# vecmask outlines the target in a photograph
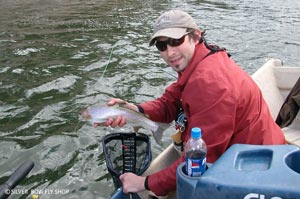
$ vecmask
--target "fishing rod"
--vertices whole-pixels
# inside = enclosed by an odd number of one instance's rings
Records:
[[[26,160],[28,161],[23,162],[14,172],[7,181],[0,185],[0,199],[5,199],[9,197],[13,189],[20,183],[22,179],[24,179],[34,166],[34,163],[30,160]]]

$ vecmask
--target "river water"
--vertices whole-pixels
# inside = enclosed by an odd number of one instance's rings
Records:
[[[33,190],[43,198],[108,198],[114,189],[112,180],[107,171],[102,151],[101,139],[104,135],[118,131],[133,131],[130,127],[115,129],[101,127],[95,128],[89,123],[80,119],[80,112],[87,106],[99,103],[105,103],[110,97],[118,97],[137,103],[152,99],[159,96],[167,85],[176,79],[176,74],[164,64],[155,48],[148,47],[148,40],[152,31],[152,24],[162,11],[178,8],[187,11],[194,17],[201,28],[207,30],[207,38],[210,43],[215,43],[228,49],[235,61],[250,74],[271,58],[280,58],[286,64],[294,66],[300,63],[300,5],[299,1],[287,0],[283,2],[279,0],[262,1],[258,0],[205,0],[175,1],[113,0],[109,1],[99,0],[0,0],[0,182],[4,182],[16,167],[25,160],[30,159],[35,162],[35,166],[27,178],[18,188],[22,190]],[[156,144],[151,137],[154,157],[170,143],[169,130],[161,145]],[[14,193],[11,198],[31,198],[32,193]],[[58,191],[55,195],[51,190]]]

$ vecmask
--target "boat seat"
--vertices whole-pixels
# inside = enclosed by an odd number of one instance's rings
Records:
[[[270,111],[273,118],[275,120],[280,109],[283,103],[285,98],[281,95],[280,91],[277,86],[277,81],[274,74],[274,70],[275,66],[279,66],[278,67],[282,66],[282,64],[281,60],[272,60],[270,61],[262,67],[257,70],[251,77],[256,83],[262,92],[264,98],[267,104],[270,108]]]
[[[275,80],[276,80],[276,84],[284,100],[286,98],[295,84],[299,78],[300,71],[300,67],[292,67],[290,66],[280,67],[280,65],[274,65],[277,66],[273,68]]]
[[[297,115],[294,119],[293,121],[289,126],[282,128],[282,130],[284,133],[286,140],[289,144],[293,144],[299,146],[300,146],[300,110]]]

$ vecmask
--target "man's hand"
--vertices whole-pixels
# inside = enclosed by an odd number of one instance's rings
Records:
[[[96,127],[102,125],[107,126],[111,126],[113,128],[118,127],[116,126],[122,127],[126,124],[126,120],[124,116],[119,116],[115,118],[108,118],[107,121],[102,124],[96,123],[94,123],[94,127]],[[138,112],[138,107],[135,105],[131,103],[129,103],[124,100],[117,98],[111,98],[107,103],[108,106],[113,106],[117,104],[122,107],[130,109]]]
[[[123,187],[123,192],[126,194],[131,193],[135,193],[140,192],[145,190],[144,184],[145,182],[146,177],[144,176],[138,176],[132,173],[124,173],[118,178],[121,180]]]

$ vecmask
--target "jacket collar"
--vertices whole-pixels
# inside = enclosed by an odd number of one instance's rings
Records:
[[[181,85],[179,86],[184,86],[186,82],[190,76],[196,68],[201,61],[205,58],[208,53],[210,53],[210,50],[206,48],[203,42],[202,42],[198,44],[197,43],[194,54],[188,65],[186,67],[184,71],[179,73],[178,72],[178,77],[177,84]]]

